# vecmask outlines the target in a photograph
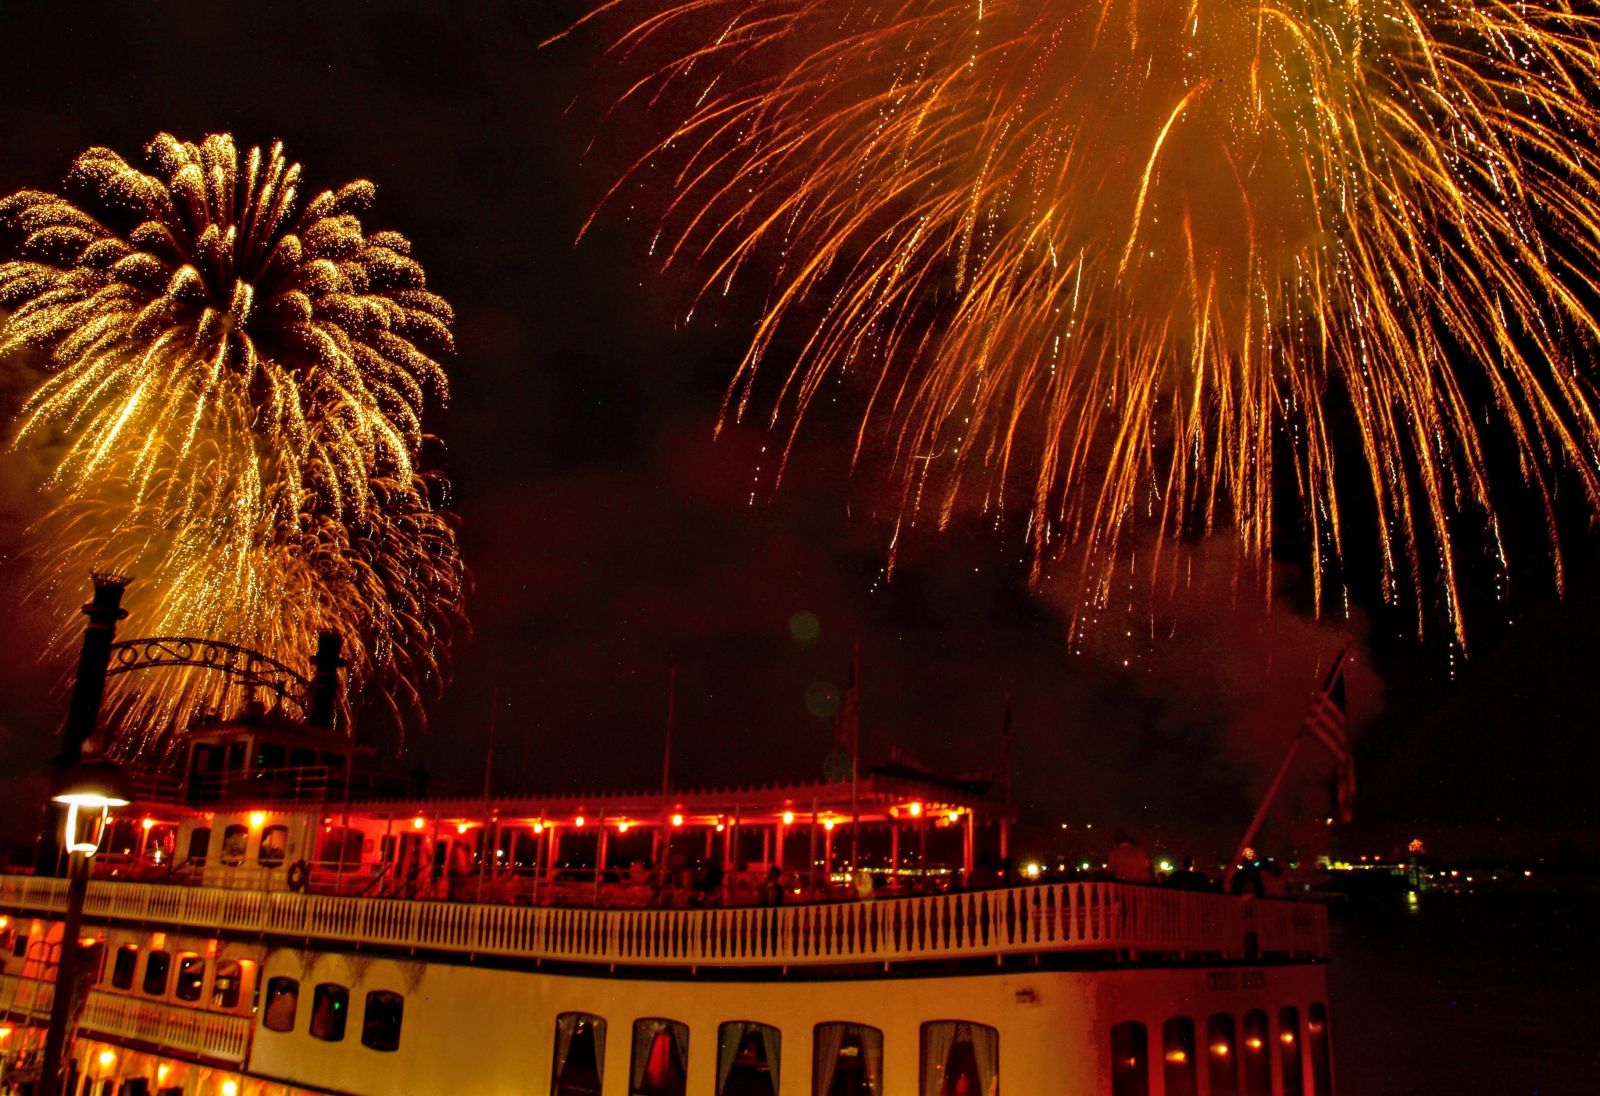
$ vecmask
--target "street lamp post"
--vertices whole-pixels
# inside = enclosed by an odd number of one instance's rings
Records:
[[[63,1089],[63,1060],[69,1023],[77,1011],[82,953],[78,940],[93,854],[97,851],[109,808],[126,805],[130,800],[120,769],[110,761],[91,757],[68,766],[59,773],[51,787],[52,801],[65,807],[63,846],[69,855],[67,900],[54,991],[41,1066],[39,1096],[61,1096]]]

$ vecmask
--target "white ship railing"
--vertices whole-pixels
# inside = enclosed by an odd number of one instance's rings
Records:
[[[623,910],[483,905],[127,883],[96,883],[90,886],[84,913],[95,920],[245,932],[286,938],[556,961],[643,966],[780,966],[899,962],[1073,951],[1170,954],[1228,959],[1280,956],[1321,959],[1327,952],[1326,910],[1314,904],[1228,896],[1104,882],[1059,883],[921,897],[762,908]],[[66,883],[61,880],[16,876],[0,879],[0,907],[45,912],[64,910]]]
[[[79,1022],[83,1034],[127,1039],[220,1062],[243,1065],[248,1053],[252,1019],[247,1016],[229,1015],[95,990],[90,992]],[[42,1021],[47,1020],[54,997],[54,982],[0,974],[0,1012]]]

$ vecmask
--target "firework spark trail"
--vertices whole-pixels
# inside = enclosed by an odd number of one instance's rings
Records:
[[[0,356],[34,350],[48,354],[50,372],[24,405],[14,444],[55,446],[59,454],[46,486],[54,507],[40,523],[42,579],[67,608],[91,566],[138,575],[128,599],[144,634],[199,635],[254,647],[293,666],[305,665],[319,629],[332,627],[345,637],[352,694],[372,684],[397,718],[420,716],[420,699],[446,674],[448,641],[462,624],[464,577],[442,477],[418,468],[425,402],[447,395],[440,356],[453,350],[451,307],[430,291],[406,239],[391,231],[365,234],[357,217],[375,191],[362,180],[299,204],[300,169],[276,146],[239,155],[230,136],[213,135],[197,146],[163,134],[147,145],[148,175],[104,148],[77,157],[61,195],[25,190],[0,201],[0,223],[15,234],[19,257],[0,265],[0,306],[11,310],[0,336]],[[179,728],[201,708],[225,708],[218,674],[169,670],[142,682],[122,678],[115,696],[138,747]]]
[[[628,93],[674,120],[621,186],[666,167],[672,188],[659,231],[665,263],[702,263],[705,292],[721,291],[758,254],[777,268],[776,285],[728,393],[727,416],[749,413],[755,376],[783,330],[800,331],[798,356],[768,413],[795,429],[825,382],[855,370],[870,380],[857,451],[884,432],[904,479],[909,518],[927,497],[944,523],[964,497],[994,508],[1021,489],[1037,572],[1074,544],[1083,551],[1087,597],[1102,601],[1131,524],[1147,521],[1167,537],[1231,526],[1254,559],[1271,561],[1275,481],[1294,481],[1303,504],[1319,606],[1325,578],[1341,568],[1348,531],[1336,478],[1335,416],[1353,419],[1375,512],[1386,598],[1415,600],[1420,631],[1431,584],[1441,587],[1454,640],[1464,645],[1454,518],[1465,513],[1499,546],[1481,425],[1490,416],[1515,439],[1526,481],[1544,505],[1560,584],[1552,498],[1558,476],[1573,476],[1591,507],[1600,507],[1599,436],[1587,350],[1596,336],[1600,275],[1596,14],[1588,7],[1547,0],[1512,6],[1483,0],[1197,0],[1183,5],[1111,0],[614,0],[588,18],[628,20],[613,50],[644,72]]]

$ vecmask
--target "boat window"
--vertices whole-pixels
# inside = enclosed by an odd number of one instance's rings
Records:
[[[781,1033],[776,1027],[755,1022],[737,1021],[719,1024],[718,1032],[717,1096],[776,1096],[779,1086]]]
[[[1300,1047],[1300,1025],[1298,1008],[1286,1006],[1280,1010],[1278,1038],[1282,1076],[1282,1089],[1284,1096],[1300,1096],[1303,1092],[1302,1053]]]
[[[130,944],[119,948],[114,959],[111,977],[111,983],[114,987],[126,990],[132,987],[139,951],[138,947]]]
[[[1197,1092],[1197,1066],[1195,1056],[1195,1026],[1193,1020],[1187,1017],[1174,1017],[1167,1019],[1163,1025],[1163,1068],[1166,1096],[1194,1096]]]
[[[1233,1015],[1228,1013],[1212,1014],[1207,1023],[1207,1056],[1211,1096],[1237,1096],[1238,1052],[1236,1042],[1236,1027]]]
[[[689,1030],[687,1025],[668,1019],[645,1018],[634,1021],[633,1032],[629,1094],[633,1096],[685,1096]]]
[[[569,1012],[558,1014],[556,1021],[551,1096],[597,1096],[601,1093],[605,1051],[606,1022],[603,1018],[592,1014]]]
[[[199,1001],[202,992],[206,964],[204,959],[197,955],[185,954],[180,957],[174,992],[177,999],[190,1002]]]
[[[286,858],[287,846],[287,825],[272,825],[263,830],[258,851],[258,864],[266,868],[275,868],[281,865]]]
[[[165,996],[167,989],[167,982],[171,964],[171,954],[161,949],[148,953],[142,987],[144,993],[153,996]]]
[[[280,769],[284,767],[286,758],[286,747],[276,743],[262,743],[258,748],[255,761],[255,767],[259,769]]]
[[[246,826],[238,824],[227,826],[224,832],[221,859],[222,863],[228,866],[240,866],[245,860],[249,832]]]
[[[1271,1071],[1268,1041],[1268,1024],[1266,1011],[1257,1009],[1246,1012],[1243,1018],[1243,1044],[1241,1055],[1243,1070],[1245,1096],[1272,1096]]]
[[[390,1052],[398,1049],[403,1018],[404,999],[400,994],[388,991],[372,991],[367,994],[361,1041],[364,1046],[379,1051]]]
[[[1149,1089],[1147,1032],[1144,1023],[1126,1021],[1114,1025],[1111,1032],[1112,1082],[1112,1096],[1147,1096]]]
[[[932,1021],[921,1026],[921,1096],[991,1096],[998,1091],[998,1031],[994,1028],[964,1021]]]
[[[211,834],[211,829],[207,827],[200,827],[191,831],[188,846],[187,859],[194,863],[203,864],[207,858]]]
[[[831,1022],[816,1025],[814,1035],[813,1096],[880,1096],[883,1092],[882,1066],[883,1054],[883,1032],[872,1026],[845,1022]]]
[[[1307,1052],[1310,1058],[1313,1090],[1313,1096],[1332,1096],[1332,1078],[1327,1013],[1325,1004],[1315,1003],[1309,1007],[1306,1028]]]
[[[263,1026],[272,1031],[291,1032],[295,1028],[299,986],[298,980],[282,976],[269,979],[267,983],[263,1021]]]
[[[234,960],[219,960],[216,967],[213,985],[212,1004],[214,1008],[233,1009],[237,1007],[240,999],[242,980],[242,971],[240,963]]]
[[[342,985],[330,983],[318,983],[314,989],[312,1011],[309,1028],[309,1032],[313,1037],[324,1041],[337,1042],[344,1038],[348,1013],[349,990]]]
[[[123,1081],[118,1096],[149,1096],[150,1091],[148,1079],[143,1078],[131,1078]]]
[[[363,843],[363,833],[358,829],[328,825],[320,837],[316,859],[318,863],[343,870],[360,866]]]

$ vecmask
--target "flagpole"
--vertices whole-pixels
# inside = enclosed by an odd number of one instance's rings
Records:
[[[1296,735],[1289,748],[1225,872],[1223,891],[1229,891],[1245,849],[1249,847],[1256,836],[1275,797],[1303,741],[1305,733],[1303,727]]]
[[[485,871],[489,865],[491,852],[489,847],[490,833],[491,787],[498,703],[498,685],[492,689],[491,708],[488,723],[488,742],[486,751],[483,787],[483,828],[477,886],[476,901],[481,904]]]
[[[851,843],[851,871],[853,876],[859,865],[859,829],[860,823],[859,800],[859,763],[861,731],[859,712],[860,682],[859,657],[859,638],[853,648],[852,674],[853,686],[856,691],[855,725],[852,730],[851,753],[851,796],[852,818]]]
[[[1012,721],[1012,699],[1009,689],[1006,694],[1005,714],[1001,733],[1001,761],[1005,814],[999,824],[1000,857],[1003,865],[1009,854],[1009,843],[1010,813],[1013,802],[1012,771],[1012,762],[1011,758],[1013,734]]]
[[[660,861],[658,866],[664,882],[668,877],[671,834],[670,819],[670,769],[672,738],[675,718],[676,670],[675,664],[670,670],[669,681],[669,693],[665,733],[661,787],[661,806],[662,810],[660,830]]]
[[[1224,877],[1224,891],[1229,891],[1245,851],[1255,838],[1278,791],[1305,737],[1308,723],[1303,721],[1244,835],[1226,869]],[[1347,638],[1345,643],[1325,678],[1324,691],[1330,686],[1335,679],[1353,643],[1353,639]]]

